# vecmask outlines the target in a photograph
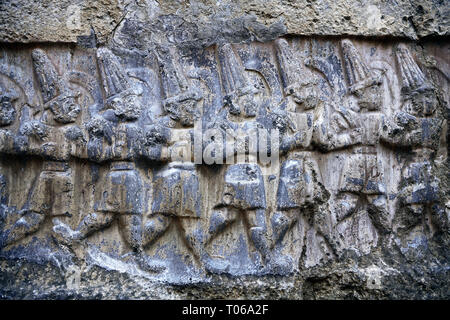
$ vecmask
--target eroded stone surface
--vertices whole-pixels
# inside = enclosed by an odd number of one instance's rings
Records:
[[[347,0],[333,1],[324,0],[280,1],[195,1],[113,0],[41,1],[7,0],[0,3],[0,40],[6,42],[69,42],[90,45],[96,41],[103,43],[112,39],[120,25],[133,30],[133,38],[137,39],[148,38],[163,33],[186,46],[205,47],[218,42],[263,41],[272,40],[283,34],[337,36],[345,35],[402,37],[417,39],[429,36],[444,36],[449,34],[449,10],[447,2],[438,0],[418,1],[360,1],[356,2]]]
[[[90,35],[93,29],[99,42],[105,42],[122,18],[123,8],[117,0],[102,0],[98,1],[94,0],[58,1],[46,0],[42,1],[38,0],[5,0],[0,3],[0,38],[2,42],[20,42],[24,43],[37,42],[66,42],[75,43]]]

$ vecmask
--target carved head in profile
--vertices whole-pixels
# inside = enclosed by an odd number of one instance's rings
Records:
[[[297,111],[298,107],[304,110],[313,109],[321,103],[320,94],[317,89],[318,81],[304,81],[306,77],[304,75],[305,71],[298,62],[295,61],[296,53],[287,40],[283,38],[280,38],[274,41],[275,51],[279,66],[281,84],[285,95],[290,98],[296,104],[295,109],[289,111]]]
[[[433,114],[437,108],[439,101],[434,87],[426,78],[424,74],[417,64],[407,46],[403,44],[400,44],[396,51],[397,62],[400,70],[402,85],[401,92],[403,100],[403,109],[408,113],[415,116],[428,116]]]
[[[137,119],[141,116],[142,110],[142,104],[138,98],[142,93],[142,88],[132,82],[127,70],[123,67],[118,58],[111,50],[105,47],[97,49],[97,58],[103,90],[104,90],[106,100],[105,105],[105,109],[111,109],[118,118],[125,121],[132,121]]]
[[[383,102],[383,97],[382,74],[370,68],[366,63],[361,55],[350,40],[346,39],[341,41],[341,45],[344,61],[344,69],[349,85],[349,92],[358,98],[358,106],[362,109],[372,111],[380,109]]]
[[[4,92],[0,93],[0,126],[7,126],[13,123],[16,117],[16,111],[14,106],[14,102],[19,98],[12,92],[7,92],[3,93]]]
[[[224,92],[223,106],[228,110],[229,114],[246,118],[255,117],[258,113],[260,105],[261,96],[263,95],[262,82],[253,77],[249,76],[248,70],[249,71],[260,73],[257,70],[245,68],[239,56],[234,50],[232,45],[228,43],[220,45],[217,48],[222,84]]]
[[[287,132],[289,128],[290,123],[288,114],[286,110],[283,110],[279,108],[275,108],[269,115],[270,118],[272,123],[272,126],[278,130],[283,134]]]
[[[292,85],[287,88],[287,96],[290,96],[296,104],[295,110],[288,110],[293,112],[298,111],[298,109],[306,110],[310,110],[319,107],[324,101],[321,95],[320,89],[318,85],[318,81],[309,81],[311,82],[302,83],[296,86]]]
[[[249,85],[243,88],[240,88],[234,92],[225,96],[224,99],[224,106],[228,108],[228,112],[233,115],[240,116],[247,118],[255,117],[257,115],[260,104],[258,96],[261,92],[255,85]]]
[[[375,75],[371,77],[360,83],[358,83],[350,87],[350,92],[356,96],[358,100],[358,106],[362,109],[370,111],[380,110],[383,102],[383,88],[382,84],[381,75],[375,76]]]
[[[164,100],[163,104],[164,110],[168,113],[170,118],[175,121],[179,122],[183,127],[193,127],[195,122],[199,118],[198,102],[202,99],[202,95],[199,91],[193,90],[188,90],[188,91]]]
[[[50,109],[53,115],[55,121],[63,124],[75,122],[79,115],[81,111],[81,107],[77,101],[81,94],[77,91],[66,91],[46,103],[44,107],[46,109]]]
[[[90,137],[95,138],[106,138],[106,139],[109,143],[113,142],[111,140],[112,133],[111,122],[107,120],[103,117],[98,115],[96,115],[85,125]]]
[[[258,105],[251,95],[242,95],[244,96],[240,96],[237,100],[238,100],[237,104],[239,107],[239,112],[242,116],[247,118],[254,117],[257,115]]]
[[[429,116],[433,114],[436,110],[438,106],[439,102],[434,88],[430,87],[424,87],[415,90],[406,94],[404,103],[403,107],[407,113],[418,117]]]
[[[132,121],[137,119],[141,116],[142,110],[142,105],[138,99],[139,93],[134,90],[126,90],[110,97],[106,100],[106,109],[112,109],[117,117],[126,121]]]
[[[65,79],[59,75],[55,67],[44,50],[38,49],[34,49],[32,52],[32,57],[33,67],[38,81],[44,104],[44,109],[50,109],[53,115],[55,121],[64,124],[74,122],[82,110],[78,102],[81,93],[77,91],[68,89],[69,85]]]

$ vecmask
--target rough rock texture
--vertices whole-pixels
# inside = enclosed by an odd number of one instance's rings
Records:
[[[0,3],[0,40],[7,42],[76,42],[79,37],[89,36],[92,29],[101,43],[108,39],[122,20],[134,16],[145,25],[156,20],[163,20],[165,25],[174,28],[182,24],[182,36],[194,42],[207,43],[217,37],[235,41],[239,38],[250,40],[271,40],[281,33],[303,35],[339,36],[344,35],[402,37],[417,39],[429,36],[444,36],[449,34],[449,9],[447,1],[443,0],[411,1],[411,0],[390,1],[338,0],[264,1],[260,0],[244,1],[203,1],[103,0],[99,1],[83,0],[69,1],[5,0]]]
[[[0,40],[6,42],[20,42],[24,43],[37,42],[69,42],[76,43],[79,36],[89,35],[93,28],[99,40],[105,41],[117,25],[122,17],[123,11],[116,0],[81,0],[71,1],[33,0],[29,1],[15,0],[5,0],[0,3]]]
[[[403,299],[407,298],[444,299],[450,298],[450,219],[448,133],[450,62],[448,3],[404,1],[222,1],[218,2],[150,1],[16,1],[1,2],[0,58],[0,298],[100,298],[180,298]]]

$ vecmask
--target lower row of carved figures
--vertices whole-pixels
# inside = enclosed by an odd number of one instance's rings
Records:
[[[426,212],[430,212],[433,223],[439,231],[448,230],[448,216],[440,201],[442,197],[433,162],[439,144],[443,123],[438,114],[440,102],[436,88],[427,80],[405,45],[399,45],[395,52],[400,69],[402,84],[402,108],[390,116],[381,112],[382,94],[382,74],[368,67],[351,42],[345,39],[341,42],[345,72],[349,85],[348,94],[357,97],[358,108],[346,108],[322,98],[317,85],[300,80],[293,65],[291,49],[286,39],[277,39],[275,43],[285,98],[281,104],[265,113],[259,112],[264,100],[259,96],[260,90],[248,77],[230,44],[217,47],[224,92],[223,109],[207,127],[216,129],[224,136],[226,130],[245,132],[254,128],[279,129],[280,154],[285,160],[281,163],[276,199],[276,211],[269,214],[273,239],[268,239],[266,220],[267,210],[264,180],[259,163],[235,163],[227,166],[223,179],[224,185],[221,200],[212,207],[207,233],[200,232],[188,223],[201,217],[201,192],[196,165],[189,159],[183,162],[175,161],[173,154],[180,144],[191,146],[202,92],[190,87],[179,68],[164,49],[157,50],[164,96],[163,107],[166,114],[151,125],[141,126],[138,121],[142,110],[138,91],[133,85],[114,54],[107,48],[97,49],[97,55],[105,104],[82,129],[75,123],[82,109],[77,101],[78,93],[71,90],[42,49],[33,50],[32,59],[44,106],[41,120],[32,120],[22,107],[20,126],[16,122],[17,114],[15,106],[20,96],[13,90],[1,90],[0,132],[1,150],[3,154],[38,156],[44,159],[43,168],[17,221],[3,227],[2,246],[13,244],[38,230],[46,216],[58,216],[70,211],[74,186],[70,158],[84,159],[111,166],[102,184],[103,199],[73,230],[58,219],[53,219],[53,230],[57,239],[67,244],[82,240],[118,219],[125,242],[136,251],[141,251],[162,236],[174,219],[178,219],[187,244],[199,258],[203,255],[203,247],[239,217],[244,214],[250,240],[265,262],[269,261],[287,233],[297,221],[300,213],[313,212],[317,229],[332,249],[337,246],[328,229],[327,217],[333,209],[338,219],[347,217],[364,204],[380,234],[392,232],[392,222],[388,212],[386,188],[377,151],[377,144],[408,148],[411,156],[403,168],[399,184],[398,207],[407,211],[405,228],[417,223]],[[325,189],[313,152],[317,150],[325,153],[345,149],[347,153],[340,180],[335,208],[330,208],[330,193]],[[143,182],[134,164],[137,159],[166,164],[153,175],[151,213],[143,226],[144,205]],[[8,193],[5,186],[2,192],[2,218],[11,213],[8,204]],[[323,61],[311,61],[310,66],[327,75]],[[232,154],[237,154],[238,146],[231,144]]]

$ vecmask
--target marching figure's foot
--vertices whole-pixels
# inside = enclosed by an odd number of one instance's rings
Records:
[[[76,241],[80,241],[82,238],[81,232],[72,230],[71,228],[57,218],[52,219],[54,225],[53,228],[54,235],[57,241],[64,244],[69,246],[71,245]]]
[[[250,238],[253,244],[257,250],[260,254],[262,259],[263,259],[263,263],[268,264],[270,261],[271,257],[269,253],[270,253],[269,247],[265,235],[265,230],[261,227],[251,227],[249,231],[250,231]]]
[[[211,273],[221,274],[224,273],[229,273],[230,271],[231,266],[229,262],[221,259],[214,259],[207,254],[205,254],[202,259],[205,267],[205,270]]]
[[[287,275],[293,272],[294,268],[294,263],[292,257],[283,254],[279,252],[275,253],[277,254],[272,255],[272,256],[267,266],[267,271],[272,274],[281,275]]]
[[[216,236],[224,230],[230,225],[236,221],[237,217],[237,212],[233,211],[228,208],[224,207],[223,208],[219,208],[213,211],[210,220],[210,225],[209,225],[207,238],[205,242],[207,244],[211,242]]]
[[[15,222],[13,226],[9,229],[4,230],[2,246],[6,246],[12,244],[21,240],[27,236],[37,231],[44,220],[45,216],[41,213],[30,211],[24,211],[19,213],[21,217]]]
[[[144,253],[141,252],[136,254],[135,259],[136,262],[139,267],[144,271],[154,273],[160,273],[164,272],[167,268],[167,267],[166,263],[160,260],[156,259],[152,259],[144,254]]]
[[[290,218],[286,215],[281,212],[275,212],[272,216],[271,222],[273,231],[273,246],[275,246],[280,245],[289,229],[295,222],[295,220]]]

